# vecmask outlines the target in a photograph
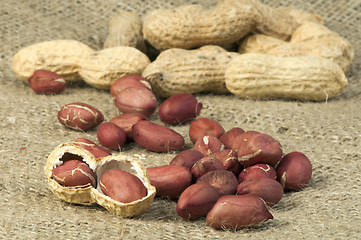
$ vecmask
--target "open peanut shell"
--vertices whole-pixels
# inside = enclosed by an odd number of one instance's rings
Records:
[[[90,152],[76,145],[67,143],[60,143],[50,154],[47,160],[47,163],[44,169],[48,180],[48,184],[54,195],[67,202],[85,205],[99,204],[105,208],[110,212],[123,217],[128,217],[140,214],[146,210],[153,202],[156,192],[155,187],[151,185],[145,166],[141,161],[130,156],[119,154],[114,154],[109,156],[96,159]],[[67,187],[60,184],[52,178],[52,174],[53,170],[67,160],[79,160],[87,163],[91,170],[93,170],[97,176],[97,186],[99,186],[99,180],[105,171],[111,169],[120,169],[128,172],[138,177],[147,189],[147,195],[141,199],[128,203],[122,203],[114,200],[102,193],[99,187],[94,188],[91,184],[87,185],[74,187]]]

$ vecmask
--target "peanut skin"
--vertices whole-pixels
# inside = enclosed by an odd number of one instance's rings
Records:
[[[231,171],[223,170],[215,170],[210,172],[209,172],[198,178],[197,183],[204,183],[209,184],[216,188],[217,188],[221,195],[230,195],[235,194],[237,190],[238,184],[237,178],[235,176]]]
[[[191,185],[183,191],[178,200],[176,208],[176,211],[179,216],[185,219],[193,220],[202,217],[206,216],[213,206],[217,200],[221,195],[218,190],[214,187],[208,184],[200,183],[195,184]]]
[[[66,87],[66,81],[59,75],[55,73],[49,71],[43,70],[36,70],[29,80],[28,81],[31,87],[35,93],[40,94],[57,94],[63,91]]]
[[[217,229],[231,229],[235,230],[242,229],[254,226],[273,218],[272,214],[269,212],[265,203],[262,199],[256,196],[249,194],[243,195],[225,195],[219,198],[211,210],[206,216],[206,220],[208,224]]]
[[[115,200],[123,203],[127,203],[135,201],[144,197],[147,195],[147,189],[139,178],[132,174],[122,170],[118,169],[110,169],[105,172],[101,177],[99,184],[101,189],[104,194],[110,197]]]
[[[292,152],[283,156],[276,170],[277,172],[277,179],[282,185],[285,190],[296,189],[300,189],[306,186],[309,182],[312,176],[312,165],[310,161],[307,156],[300,152]]]
[[[53,169],[52,178],[60,184],[64,186],[70,187],[75,186],[91,186],[95,187],[97,178],[95,174],[89,167],[86,163],[78,160],[68,160],[61,165]]]
[[[162,165],[164,166],[149,167],[147,170],[150,180],[151,185],[155,186],[157,191],[156,195],[159,196],[168,197],[172,199],[179,197],[182,192],[191,184],[192,179],[192,175],[189,169],[180,166],[172,165]]]
[[[189,127],[189,136],[192,142],[195,143],[198,139],[203,137],[206,135],[213,136],[217,138],[218,138],[223,135],[225,131],[222,125],[218,122],[210,118],[199,118],[192,121]]]
[[[57,116],[58,120],[61,124],[65,126],[76,130],[85,131],[89,129],[93,128],[97,126],[104,120],[104,116],[99,110],[92,106],[88,104],[80,102],[73,102],[75,103],[70,103],[63,106],[58,112]]]
[[[248,194],[252,194],[257,196],[261,198],[265,201],[268,206],[272,206],[278,203],[281,199],[283,195],[283,188],[281,184],[277,181],[269,178],[260,178],[252,180],[247,180],[240,183],[237,187],[237,195]]]
[[[229,91],[238,96],[244,98],[246,97],[267,99],[272,98],[281,98],[319,101],[326,100],[335,96],[340,92],[348,85],[348,81],[341,67],[332,61],[321,57],[311,56],[285,57],[281,57],[258,53],[247,53],[241,55],[236,58],[227,66],[225,76],[225,82]]]
[[[79,146],[92,153],[95,158],[105,157],[112,154],[108,151],[108,150],[102,147],[87,139],[83,138],[77,138],[73,143],[74,145]]]
[[[162,152],[173,151],[181,149],[184,145],[184,138],[180,134],[173,130],[165,126],[153,123],[149,121],[142,120],[133,125],[132,129],[134,141],[141,147],[148,150],[156,152]]]
[[[163,123],[173,125],[180,124],[187,121],[194,119],[199,115],[202,108],[202,103],[199,103],[193,95],[188,93],[178,94],[172,96],[168,98],[160,105],[158,113],[160,119]]]

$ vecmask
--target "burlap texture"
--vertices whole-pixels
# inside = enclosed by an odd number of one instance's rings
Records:
[[[209,117],[219,121],[226,130],[236,126],[249,130],[256,130],[270,134],[280,141],[286,152],[302,151],[310,158],[314,170],[311,182],[301,191],[286,193],[281,201],[271,209],[275,219],[253,228],[235,232],[215,230],[206,224],[205,219],[186,221],[177,216],[174,201],[157,198],[145,214],[129,219],[122,219],[97,206],[81,206],[67,203],[55,197],[48,187],[44,169],[48,154],[61,142],[70,142],[79,137],[85,137],[97,142],[95,131],[79,132],[62,127],[56,119],[57,112],[63,105],[76,101],[83,101],[101,109],[107,121],[118,114],[112,102],[109,92],[93,88],[83,83],[71,85],[62,94],[54,96],[37,95],[22,81],[16,77],[10,66],[12,56],[21,48],[34,43],[54,39],[73,39],[81,41],[96,49],[101,49],[107,34],[107,25],[110,18],[121,9],[131,10],[141,15],[155,8],[176,6],[182,3],[201,2],[188,0],[184,1],[103,0],[87,1],[18,0],[8,1],[2,0],[0,4],[0,167],[0,239],[118,239],[122,237],[126,239],[359,239],[361,235],[360,169],[361,149],[361,59],[359,50],[361,46],[361,0],[295,0],[277,1],[269,0],[263,2],[271,6],[293,6],[300,9],[309,10],[324,17],[326,26],[342,35],[352,43],[356,51],[356,56],[352,71],[347,74],[350,84],[340,95],[326,102],[309,102],[274,100],[270,101],[242,100],[232,95],[196,94],[197,98],[204,104],[201,117]],[[133,143],[122,148],[125,154],[144,154],[144,163],[148,166],[166,164],[174,157],[175,153],[157,154],[142,150]],[[192,146],[188,136],[189,124],[173,127],[185,137],[187,149]],[[156,113],[150,119],[160,123]],[[204,0],[204,5],[216,2]]]

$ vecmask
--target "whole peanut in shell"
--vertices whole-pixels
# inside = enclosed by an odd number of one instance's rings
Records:
[[[162,152],[173,151],[181,149],[184,145],[184,138],[177,132],[168,127],[150,122],[151,121],[142,120],[133,125],[132,129],[133,133],[133,138],[136,143],[141,147],[148,150],[155,152]]]
[[[105,157],[111,155],[111,152],[110,152],[106,149],[87,139],[83,138],[77,138],[73,143],[74,145],[79,146],[88,151],[96,158]]]
[[[76,81],[82,79],[79,75],[80,67],[80,63],[95,51],[90,47],[78,41],[72,40],[50,40],[52,41],[47,41],[36,43],[21,49],[15,54],[12,60],[12,68],[19,78],[27,82],[29,78],[33,75],[36,70],[46,70],[57,73],[62,76],[65,81]]]
[[[146,87],[150,89],[151,89],[151,87],[147,79],[139,75],[127,75],[120,78],[119,78],[112,83],[110,90],[111,96],[115,97],[115,95],[126,88],[131,87],[137,87],[135,86],[142,87]]]
[[[224,150],[217,152],[213,153],[212,156],[216,158],[221,162],[222,162],[226,170],[230,171],[236,176],[238,176],[243,168],[238,160],[237,153],[231,149],[224,149]]]
[[[184,167],[190,170],[197,161],[204,157],[204,155],[198,151],[196,150],[191,149],[187,149],[180,152],[173,158],[169,164],[170,165],[175,165]]]
[[[136,13],[128,11],[121,11],[111,18],[108,25],[108,31],[109,33],[107,37],[104,42],[104,48],[114,47],[119,46],[128,46],[136,48],[143,52],[146,52],[146,46],[143,38],[142,29],[142,20]]]
[[[246,167],[259,163],[265,163],[274,166],[279,162],[282,156],[282,147],[280,143],[274,138],[267,134],[256,134],[251,136],[241,143],[239,146],[237,153],[238,158],[241,164]]]
[[[141,199],[147,195],[147,189],[144,185],[142,181],[136,176],[128,172],[118,169],[110,169],[105,172],[101,177],[99,183],[101,191],[106,195],[115,200],[123,203],[127,203],[135,201]]]
[[[221,124],[217,121],[210,118],[199,118],[192,121],[189,128],[189,136],[192,142],[194,143],[200,138],[206,135],[208,135],[213,136],[217,138],[221,137],[224,133],[225,131]]]
[[[200,177],[209,172],[216,170],[225,170],[224,164],[214,157],[210,156],[207,156],[202,158],[195,163],[191,169],[191,172],[195,180],[199,179]]]
[[[191,185],[183,191],[178,200],[176,207],[176,211],[179,216],[183,218],[192,220],[206,216],[213,206],[217,200],[221,195],[218,190],[214,187],[208,184],[201,183],[197,183]]]
[[[181,94],[176,94],[168,98],[160,105],[158,113],[160,119],[163,123],[173,125],[179,124],[196,118],[199,115],[202,108],[202,103],[199,103],[193,95],[189,93],[185,93]]]
[[[148,118],[142,114],[138,113],[124,113],[122,114],[121,114],[112,118],[109,122],[116,124],[118,126],[124,130],[126,134],[126,140],[129,142],[133,141],[133,137],[132,128],[134,124],[142,120],[148,120]]]
[[[189,169],[180,166],[172,165],[164,165],[162,166],[148,167],[147,170],[149,177],[151,185],[155,186],[157,191],[156,195],[159,196],[168,197],[172,199],[179,197],[182,192],[191,184],[192,179],[192,175]]]
[[[232,149],[232,143],[233,143],[235,138],[242,133],[246,132],[241,128],[235,127],[222,134],[219,139],[221,140],[227,149]]]
[[[211,136],[206,135],[198,139],[195,143],[193,149],[198,151],[202,153],[205,156],[209,156],[217,152],[219,152],[223,150],[224,149],[224,145],[223,144],[217,137]]]
[[[137,75],[141,74],[144,69],[150,62],[149,58],[143,53],[137,49],[132,47],[124,46],[119,46],[117,47],[107,48],[94,52],[83,59],[80,63],[80,69],[79,73],[83,80],[90,85],[96,88],[102,89],[109,90],[114,81],[123,76],[133,74]]]
[[[236,177],[231,171],[223,170],[213,170],[215,171],[208,172],[199,178],[198,177],[197,183],[204,183],[209,184],[218,189],[219,193],[222,195],[231,195],[236,193],[238,185],[238,182]]]
[[[230,52],[218,46],[208,45],[210,46],[204,46],[198,49],[191,50],[179,49],[174,48],[161,52],[155,61],[146,66],[142,74],[142,76],[148,79],[152,86],[152,90],[158,97],[165,98],[169,97],[175,94],[186,93],[208,92],[223,93],[230,92],[225,88],[224,75],[227,64],[240,53]]]
[[[268,211],[267,206],[264,201],[260,198],[254,195],[248,194],[243,195],[225,195],[219,198],[207,215],[206,220],[209,225],[217,229],[231,229],[235,230],[242,229],[254,226],[273,218],[272,214]]]
[[[282,185],[285,190],[294,189],[300,189],[306,186],[309,182],[312,176],[312,165],[310,161],[304,153],[298,152],[292,152],[283,156],[279,164],[276,169],[277,175],[277,179]]]
[[[269,178],[275,180],[277,179],[277,174],[275,168],[267,164],[259,163],[260,164],[256,164],[243,169],[239,174],[238,177],[238,182],[240,183],[247,180],[253,180],[261,178]]]
[[[107,123],[103,123],[98,127],[97,132],[97,136],[98,140],[102,146],[103,146],[110,149],[116,150],[122,147],[126,140],[126,134],[124,130],[115,124],[110,122],[105,122]]]
[[[154,113],[158,105],[157,98],[152,92],[152,91],[145,87],[130,87],[121,91],[115,95],[114,103],[117,108],[124,113],[139,113],[147,117],[148,117]]]
[[[70,103],[63,106],[59,111],[57,117],[60,123],[65,126],[76,130],[85,131],[89,129],[93,128],[97,126],[104,120],[104,116],[99,110],[92,106],[88,104],[80,102],[73,102],[75,103]]]
[[[28,80],[29,83],[34,92],[38,94],[57,94],[63,91],[66,87],[66,81],[59,75],[53,72],[45,70],[36,70],[34,73]]]
[[[89,167],[86,163],[78,160],[68,160],[59,166],[53,169],[52,174],[52,178],[60,184],[67,187],[74,187],[78,186],[81,187],[88,186],[86,185],[95,187],[97,178],[95,174]]]
[[[248,194],[256,195],[264,200],[268,206],[272,206],[278,203],[281,199],[283,195],[283,188],[281,184],[277,181],[269,178],[260,178],[258,179],[242,181],[237,187],[237,195]]]
[[[276,99],[274,98],[304,100],[319,101],[326,100],[335,96],[343,90],[348,85],[348,81],[342,69],[339,65],[328,59],[317,56],[307,56],[287,57],[273,56],[268,54],[256,53],[246,53],[238,56],[229,63],[225,71],[225,81],[227,89],[232,93],[240,97],[245,98]]]

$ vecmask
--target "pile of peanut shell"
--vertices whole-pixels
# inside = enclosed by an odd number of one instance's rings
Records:
[[[95,50],[83,43],[73,40],[53,40],[34,44],[21,49],[13,58],[12,67],[18,76],[26,82],[33,75],[35,70],[47,70],[59,74],[68,82],[82,80],[92,86],[102,89],[108,89],[115,80],[123,76],[131,74],[141,75],[149,80],[154,93],[159,97],[165,98],[178,93],[214,92],[219,93],[230,92],[242,98],[272,99],[276,98],[318,101],[330,99],[342,91],[349,83],[344,73],[351,69],[354,58],[354,49],[348,40],[324,26],[322,18],[312,13],[292,8],[272,8],[256,0],[220,0],[216,5],[208,9],[200,5],[192,4],[170,9],[156,9],[142,18],[134,13],[125,11],[119,13],[109,21],[109,34],[105,41],[103,49]]]
[[[109,22],[109,35],[104,44],[104,49],[95,50],[77,40],[55,40],[37,43],[24,48],[15,54],[12,63],[13,71],[39,94],[60,94],[66,87],[67,83],[82,80],[96,88],[110,90],[115,106],[123,113],[104,123],[104,117],[99,110],[83,102],[68,103],[59,110],[58,119],[64,126],[83,131],[97,127],[97,138],[101,146],[86,139],[80,138],[69,144],[60,144],[49,156],[45,170],[51,190],[63,200],[81,204],[99,204],[119,216],[132,216],[144,212],[150,205],[156,195],[177,200],[177,214],[184,219],[205,218],[212,227],[239,229],[259,224],[273,217],[268,209],[280,200],[284,190],[303,188],[310,180],[312,173],[311,163],[303,153],[296,152],[284,154],[280,143],[269,135],[236,127],[227,131],[218,123],[211,119],[198,118],[202,107],[192,94],[200,92],[232,93],[240,97],[263,98],[278,98],[304,100],[326,100],[337,95],[349,84],[344,73],[351,69],[354,56],[353,48],[347,40],[323,25],[320,16],[290,8],[271,8],[255,0],[222,0],[210,10],[195,4],[171,9],[157,9],[142,18],[131,12],[121,12]],[[108,149],[117,150],[130,141],[149,151],[159,152],[180,151],[170,164],[146,169],[141,162],[121,154],[112,154]],[[180,124],[191,121],[189,134],[195,148],[184,150],[184,137],[166,125]],[[154,113],[161,99],[159,118],[165,125],[153,123],[147,118]],[[137,189],[137,196],[132,196],[129,189],[122,193],[122,181],[132,182],[132,189]]]

